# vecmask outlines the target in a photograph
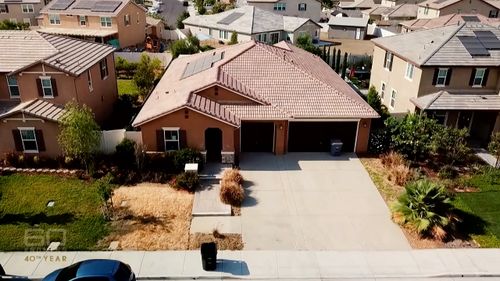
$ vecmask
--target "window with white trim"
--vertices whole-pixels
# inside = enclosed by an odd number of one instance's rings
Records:
[[[79,16],[79,25],[82,26],[86,26],[87,24],[87,17],[85,16]]]
[[[386,51],[385,59],[384,64],[384,68],[390,70],[392,68],[393,58],[393,53]]]
[[[395,106],[395,102],[396,96],[397,93],[396,90],[392,89],[391,93],[390,106],[392,108],[396,107]]]
[[[436,86],[445,86],[446,80],[448,73],[448,68],[440,68],[438,71],[438,72],[436,80]]]
[[[270,38],[271,44],[275,44],[279,42],[280,38],[280,33],[278,32],[272,32],[274,33],[270,33]]]
[[[35,129],[33,128],[18,128],[19,132],[20,132],[21,140],[23,147],[23,151],[26,152],[38,152],[38,145],[37,143]]]
[[[219,38],[222,39],[228,39],[229,33],[228,35],[228,31],[220,30],[219,31]]]
[[[44,98],[51,98],[54,96],[53,91],[51,78],[49,77],[40,77],[42,93]]]
[[[307,4],[305,3],[299,3],[298,6],[298,10],[301,11],[306,11],[307,9]]]
[[[50,14],[49,17],[49,23],[52,25],[59,25],[61,24],[60,19],[60,15],[56,14]]]
[[[110,28],[112,25],[112,21],[111,17],[100,17],[100,19],[101,27]]]
[[[130,15],[129,14],[125,14],[127,15],[124,15],[124,22],[125,26],[129,26],[131,23],[130,19]]]
[[[424,15],[428,15],[429,11],[429,7],[425,7],[424,10]]]
[[[380,98],[383,100],[385,95],[386,88],[386,84],[385,82],[381,82]]]
[[[408,80],[412,80],[413,79],[414,69],[414,65],[408,62],[407,62],[405,74],[405,78],[410,79]]]
[[[31,26],[31,19],[29,18],[23,18],[23,23],[28,24],[26,25]]]
[[[8,13],[8,6],[5,4],[0,4],[0,14],[3,14]]]
[[[17,19],[15,18],[11,18],[10,21],[11,22],[15,24],[17,24]]]
[[[475,73],[473,81],[473,87],[481,87],[483,83],[484,78],[486,70],[486,68],[477,68],[475,71]]]
[[[285,11],[286,9],[286,3],[275,3],[274,6],[274,10],[277,11]]]
[[[164,136],[165,147],[165,151],[169,151],[178,150],[180,149],[179,136],[179,129],[171,128],[163,128]]]
[[[14,76],[6,76],[6,77],[11,99],[12,98],[19,98],[20,96],[19,88],[17,80],[18,79]]]
[[[88,83],[89,91],[92,92],[93,90],[92,76],[91,73],[90,68],[88,71],[87,69],[87,73]]]
[[[34,8],[33,4],[22,4],[22,13],[34,13]]]

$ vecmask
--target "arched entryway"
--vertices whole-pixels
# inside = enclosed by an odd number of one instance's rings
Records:
[[[207,128],[205,131],[205,145],[207,161],[216,162],[220,162],[221,160],[222,142],[223,142],[222,135],[222,130],[218,128]]]

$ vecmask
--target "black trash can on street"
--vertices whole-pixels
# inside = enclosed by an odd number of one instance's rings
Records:
[[[202,243],[201,246],[202,266],[205,271],[214,271],[216,270],[217,262],[217,247],[215,242],[211,242],[207,243]]]
[[[330,143],[330,151],[333,156],[340,156],[342,152],[342,148],[343,144],[341,140],[337,139],[332,139]]]

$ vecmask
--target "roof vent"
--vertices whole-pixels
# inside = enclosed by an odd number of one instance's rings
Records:
[[[165,94],[168,95],[169,93],[169,91],[166,91]]]

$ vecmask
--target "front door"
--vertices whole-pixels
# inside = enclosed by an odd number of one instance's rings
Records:
[[[207,162],[220,162],[221,160],[222,142],[222,131],[218,128],[208,128],[205,132],[205,146],[206,152]]]

